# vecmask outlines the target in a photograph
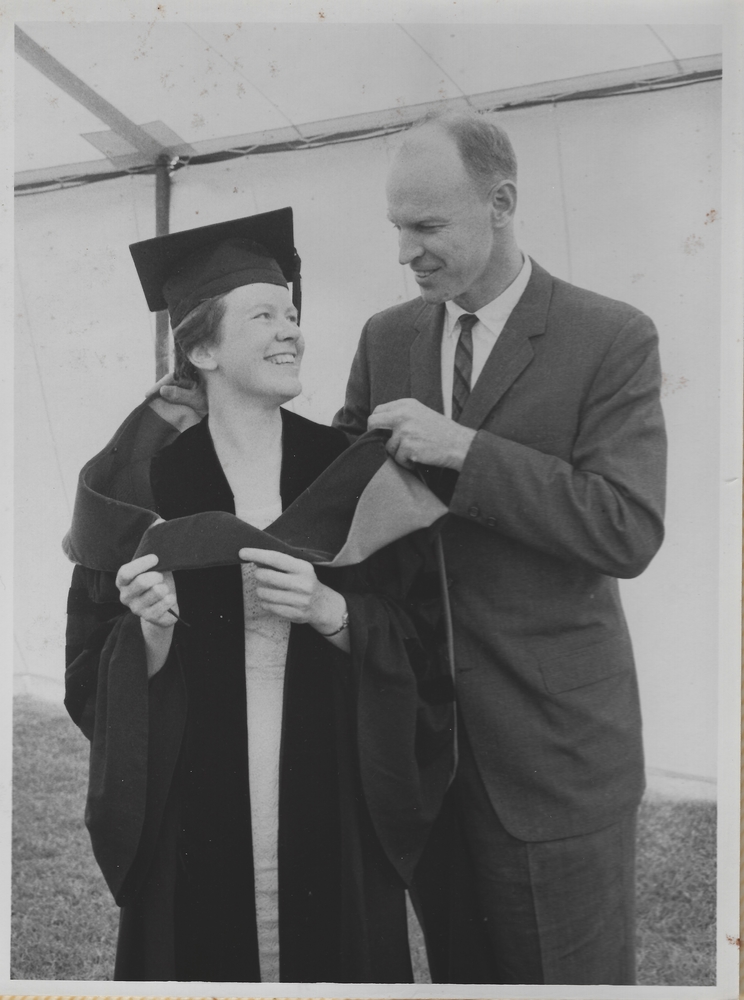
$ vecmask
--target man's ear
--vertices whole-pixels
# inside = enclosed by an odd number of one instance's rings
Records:
[[[517,201],[517,192],[516,183],[510,179],[505,179],[496,183],[488,194],[494,214],[494,221],[496,228],[503,228],[512,222],[516,211]]]
[[[195,368],[205,371],[214,370],[217,366],[217,362],[214,356],[214,345],[206,343],[196,345],[187,355],[188,359]]]

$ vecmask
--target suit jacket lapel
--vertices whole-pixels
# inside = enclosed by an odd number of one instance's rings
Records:
[[[529,365],[534,355],[534,351],[530,339],[545,333],[548,309],[552,290],[552,280],[549,274],[533,261],[533,271],[525,291],[509,317],[464,407],[460,421],[465,426],[476,429],[482,425],[491,411],[525,368]]]
[[[444,413],[441,385],[441,337],[445,311],[443,305],[428,305],[422,302],[422,308],[415,321],[414,326],[418,333],[410,348],[410,374],[411,396],[437,412]]]

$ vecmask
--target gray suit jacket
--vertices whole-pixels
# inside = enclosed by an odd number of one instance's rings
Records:
[[[591,832],[610,824],[638,803],[643,790],[641,722],[632,649],[616,580],[643,572],[662,542],[666,441],[659,399],[660,375],[656,332],[650,319],[634,308],[556,280],[534,262],[530,282],[502,332],[468,400],[460,422],[477,431],[453,493],[444,538],[455,631],[458,702],[478,765],[498,817],[511,834],[526,841],[549,840]],[[375,315],[366,323],[350,375],[345,404],[334,423],[352,436],[365,431],[367,416],[381,403],[410,396],[441,412],[440,345],[444,308],[417,299]]]

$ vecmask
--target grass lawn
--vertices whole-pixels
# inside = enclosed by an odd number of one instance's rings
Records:
[[[87,771],[87,742],[65,715],[42,702],[20,697],[14,703],[13,870],[11,978],[33,980],[106,980],[112,977],[118,913],[95,863],[83,819]],[[641,808],[639,827],[638,885],[638,983],[645,985],[715,985],[715,806],[710,803],[650,799]],[[423,950],[416,927],[412,944],[419,983],[426,978]]]
[[[11,953],[11,977],[15,979],[99,980],[112,979],[118,912],[94,859],[83,820],[88,764],[88,743],[67,716],[43,702],[16,698],[14,705],[13,826]]]
[[[639,820],[637,878],[637,955],[639,984],[660,985],[715,985],[716,869],[716,813],[715,804],[703,801],[681,802],[658,799],[643,803]]]

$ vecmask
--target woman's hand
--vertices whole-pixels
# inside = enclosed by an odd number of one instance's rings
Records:
[[[322,634],[336,633],[341,638],[333,643],[348,650],[348,629],[341,629],[346,611],[346,603],[342,595],[318,581],[313,565],[308,562],[276,551],[250,548],[243,548],[238,552],[241,560],[255,564],[256,594],[264,610],[295,623],[307,623]]]
[[[173,573],[153,571],[159,557],[153,554],[148,554],[123,565],[117,573],[116,582],[120,592],[120,600],[135,614],[139,616],[145,645],[148,679],[153,677],[164,665],[170,649],[178,608]]]
[[[116,577],[116,584],[120,593],[120,600],[135,614],[147,622],[158,627],[172,629],[176,620],[171,611],[178,615],[178,610],[175,585],[172,573],[154,571],[153,567],[158,563],[158,557],[152,553],[138,558],[120,567]]]

